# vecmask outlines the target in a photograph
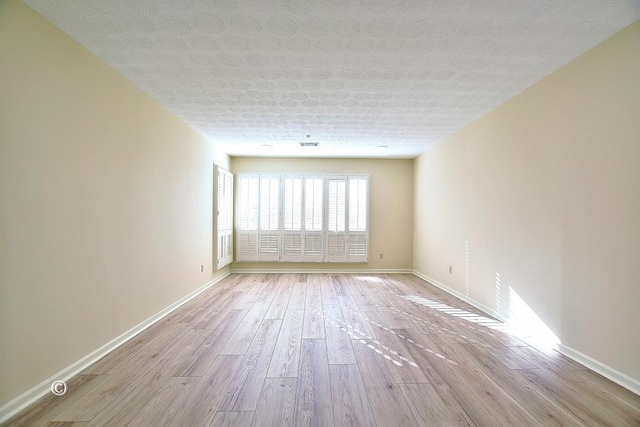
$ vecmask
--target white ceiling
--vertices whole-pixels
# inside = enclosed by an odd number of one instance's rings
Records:
[[[640,18],[640,1],[634,0],[150,0],[27,0],[25,2],[191,126],[233,155],[264,155],[340,157],[415,157],[434,143],[476,119],[629,24]],[[321,143],[317,148],[299,148],[298,142],[308,139]],[[377,145],[388,145],[387,151],[375,150]],[[263,143],[274,145],[273,150],[262,148]]]

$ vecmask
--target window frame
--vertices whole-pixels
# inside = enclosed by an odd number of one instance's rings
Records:
[[[257,197],[258,222],[255,238],[255,253],[240,252],[241,248],[247,249],[247,245],[237,242],[236,262],[308,262],[367,263],[369,251],[370,215],[370,175],[366,174],[266,173],[238,173],[236,191],[236,224],[240,223],[240,218],[243,214],[240,202],[243,196],[241,183],[243,179],[257,179],[258,184]],[[262,188],[263,179],[278,179],[278,198],[277,229],[262,230],[264,202]],[[349,187],[352,180],[364,180],[366,193],[364,201],[365,211],[365,230],[350,230],[350,222],[351,208]],[[344,231],[329,232],[329,183],[336,180],[344,182],[343,213]],[[307,230],[307,180],[320,179],[322,184],[320,201],[322,221],[321,230]],[[287,180],[300,180],[300,230],[285,230],[285,209],[288,205],[286,190]],[[247,232],[238,228],[236,232],[237,239],[244,239]],[[330,245],[337,242],[339,250],[335,253],[329,253]],[[315,198],[312,202],[314,211],[317,204]],[[312,184],[315,192],[317,184]],[[246,241],[253,242],[253,238]]]

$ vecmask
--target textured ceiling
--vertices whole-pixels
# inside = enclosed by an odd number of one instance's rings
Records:
[[[231,155],[277,155],[414,157],[439,140],[492,109],[640,17],[640,0],[450,0],[28,0],[25,2],[213,142],[220,144]],[[308,140],[321,142],[318,148],[299,148],[298,141]],[[377,145],[388,145],[387,151],[374,150]],[[270,151],[260,146],[264,144],[275,145]]]

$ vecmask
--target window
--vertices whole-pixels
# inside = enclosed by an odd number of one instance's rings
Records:
[[[237,261],[331,262],[368,262],[369,177],[365,175],[252,174],[239,174],[237,193]]]
[[[260,208],[259,253],[258,261],[279,261],[280,236],[279,229],[280,212],[279,207],[279,177],[275,176],[267,177],[261,175],[260,180]]]
[[[216,200],[216,214],[217,246],[216,269],[219,269],[231,263],[233,259],[233,174],[214,164],[214,186],[217,195]]]
[[[328,224],[327,243],[327,261],[334,262],[346,262],[346,176],[344,177],[338,177],[328,178]]]
[[[238,175],[237,193],[236,200],[236,223],[237,227],[236,234],[236,259],[239,261],[253,261],[257,260],[258,241],[258,215],[259,211],[258,186],[258,175],[248,175]]]
[[[348,177],[349,188],[348,219],[347,253],[347,257],[352,260],[357,259],[359,260],[367,258],[368,234],[368,180],[360,177]]]
[[[302,261],[302,256],[303,227],[302,220],[302,180],[302,176],[283,176],[283,252],[282,257],[283,261]]]
[[[323,206],[324,204],[324,177],[320,176],[304,176],[304,218],[305,218],[303,235],[304,234],[303,242],[304,252],[302,260],[309,262],[320,262],[324,261],[324,250],[325,234],[323,230],[324,212]]]

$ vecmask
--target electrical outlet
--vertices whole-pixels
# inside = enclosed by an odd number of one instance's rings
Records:
[[[204,272],[204,265],[201,265],[201,272]]]
[[[384,259],[384,257],[383,253],[380,253],[379,255],[379,259]]]
[[[449,266],[449,274],[452,274],[452,266]]]

